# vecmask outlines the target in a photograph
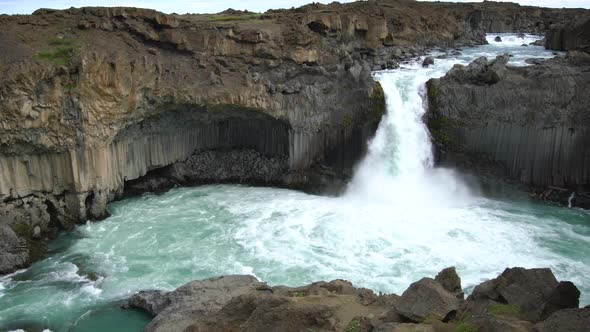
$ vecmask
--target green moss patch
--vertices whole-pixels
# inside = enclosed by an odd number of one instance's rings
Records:
[[[451,136],[449,132],[455,125],[451,119],[446,116],[440,116],[428,119],[428,127],[435,141],[444,145],[448,145],[452,144],[452,140]]]
[[[478,330],[476,327],[469,323],[463,322],[456,326],[456,328],[452,331],[455,332],[478,332]]]
[[[353,318],[348,325],[345,330],[345,332],[356,332],[360,331],[361,325],[361,320],[358,318]]]
[[[488,308],[488,312],[493,315],[500,316],[507,316],[520,317],[524,314],[520,306],[516,305],[502,304],[496,304],[494,305],[493,305]]]
[[[33,229],[30,225],[21,223],[17,223],[19,224],[15,224],[11,225],[11,228],[15,234],[19,237],[26,239],[31,239],[33,235]]]
[[[371,114],[374,121],[380,121],[380,120],[385,112],[386,104],[385,99],[385,95],[382,87],[378,82],[373,88],[370,95],[370,100]]]
[[[73,40],[69,39],[54,38],[47,42],[51,46],[53,46],[53,50],[48,52],[42,52],[38,53],[37,57],[44,60],[48,61],[56,65],[62,66],[66,66],[71,64],[73,58],[78,52],[78,47]]]

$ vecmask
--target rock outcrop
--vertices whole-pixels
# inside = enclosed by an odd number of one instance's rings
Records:
[[[513,178],[531,187],[533,191],[537,188],[543,192],[548,188],[560,194],[555,198],[567,205],[572,192],[577,192],[578,201],[572,201],[573,205],[586,207],[584,198],[590,186],[590,145],[590,114],[588,110],[590,96],[585,92],[590,84],[590,57],[587,53],[571,52],[566,55],[525,67],[507,67],[508,56],[501,56],[490,62],[484,58],[477,59],[467,66],[456,65],[444,78],[429,80],[428,85],[429,109],[426,118],[441,161]]]
[[[561,285],[574,285],[568,282],[558,283],[549,269],[529,269],[517,268],[507,269],[497,278],[487,281],[476,287],[472,295],[466,300],[455,297],[459,279],[453,268],[448,268],[438,274],[436,279],[425,278],[411,285],[402,296],[377,294],[369,290],[355,287],[347,281],[318,282],[300,287],[270,286],[250,276],[226,276],[188,283],[172,292],[142,291],[130,298],[126,306],[143,309],[155,317],[144,331],[301,331],[305,330],[326,331],[485,331],[497,332],[516,331],[548,331],[556,331],[556,327],[563,327],[565,331],[581,331],[588,326],[588,309],[578,309],[578,305],[554,307],[551,312],[543,313],[552,296]],[[565,292],[570,297],[566,302],[573,303],[579,299],[579,293]]]
[[[590,13],[587,14],[569,21],[555,24],[550,27],[546,34],[545,45],[547,49],[562,51],[581,50],[586,52],[590,52]]]

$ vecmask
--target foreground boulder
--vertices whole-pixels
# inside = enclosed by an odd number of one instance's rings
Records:
[[[538,269],[508,268],[499,277],[485,282],[475,287],[472,294],[467,298],[467,307],[472,315],[477,316],[488,313],[497,314],[508,314],[533,322],[541,321],[554,312],[562,309],[578,307],[580,293],[571,282],[558,282],[550,269]]]
[[[378,295],[368,289],[356,288],[348,281],[316,282],[302,287],[270,286],[251,276],[238,275],[218,277],[189,283],[172,292],[152,291],[142,291],[130,298],[126,306],[140,308],[151,314],[154,318],[144,331],[309,331],[374,331],[421,332],[460,331],[502,332],[531,332],[534,324],[535,331],[586,331],[589,309],[577,309],[579,293],[572,283],[557,281],[549,269],[508,268],[496,278],[477,285],[466,301],[458,298],[461,288],[460,279],[453,268],[447,268],[438,273],[435,279],[424,278],[414,283],[400,296],[382,294]]]
[[[444,321],[448,321],[457,310],[459,306],[459,301],[456,296],[445,289],[441,284],[430,278],[424,278],[419,281],[414,283],[403,293],[399,302],[396,308],[401,315],[414,322],[421,322],[427,319]]]
[[[558,311],[549,316],[546,320],[535,325],[533,329],[534,332],[552,332],[556,331],[563,332],[587,332],[590,328],[590,308],[585,308],[581,309],[566,309]]]

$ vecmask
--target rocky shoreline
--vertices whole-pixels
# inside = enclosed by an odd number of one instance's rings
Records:
[[[401,296],[393,294],[377,294],[368,289],[356,288],[348,281],[317,282],[301,287],[270,286],[252,276],[242,275],[232,275],[191,282],[171,292],[152,290],[143,291],[131,297],[125,307],[143,309],[155,318],[145,329],[146,332],[180,331],[343,331],[349,332],[372,331],[417,331],[430,332],[457,331],[522,332],[527,331],[544,332],[555,331],[584,332],[590,324],[590,308],[579,308],[580,291],[570,281],[557,281],[550,269],[508,268],[496,278],[484,282],[476,286],[465,300],[460,278],[453,267],[442,270],[433,278],[424,278],[412,284]]]

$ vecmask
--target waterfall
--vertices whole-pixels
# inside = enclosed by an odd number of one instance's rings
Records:
[[[440,204],[445,205],[454,204],[469,199],[470,195],[468,189],[451,170],[434,168],[433,149],[430,134],[422,118],[426,110],[425,93],[425,83],[429,78],[443,75],[445,69],[423,69],[414,63],[412,70],[402,69],[375,73],[375,77],[381,84],[385,93],[387,112],[383,118],[375,136],[369,144],[368,154],[359,166],[347,192],[349,196],[370,200],[387,201],[395,205],[412,206],[419,205],[426,200],[430,204]]]

